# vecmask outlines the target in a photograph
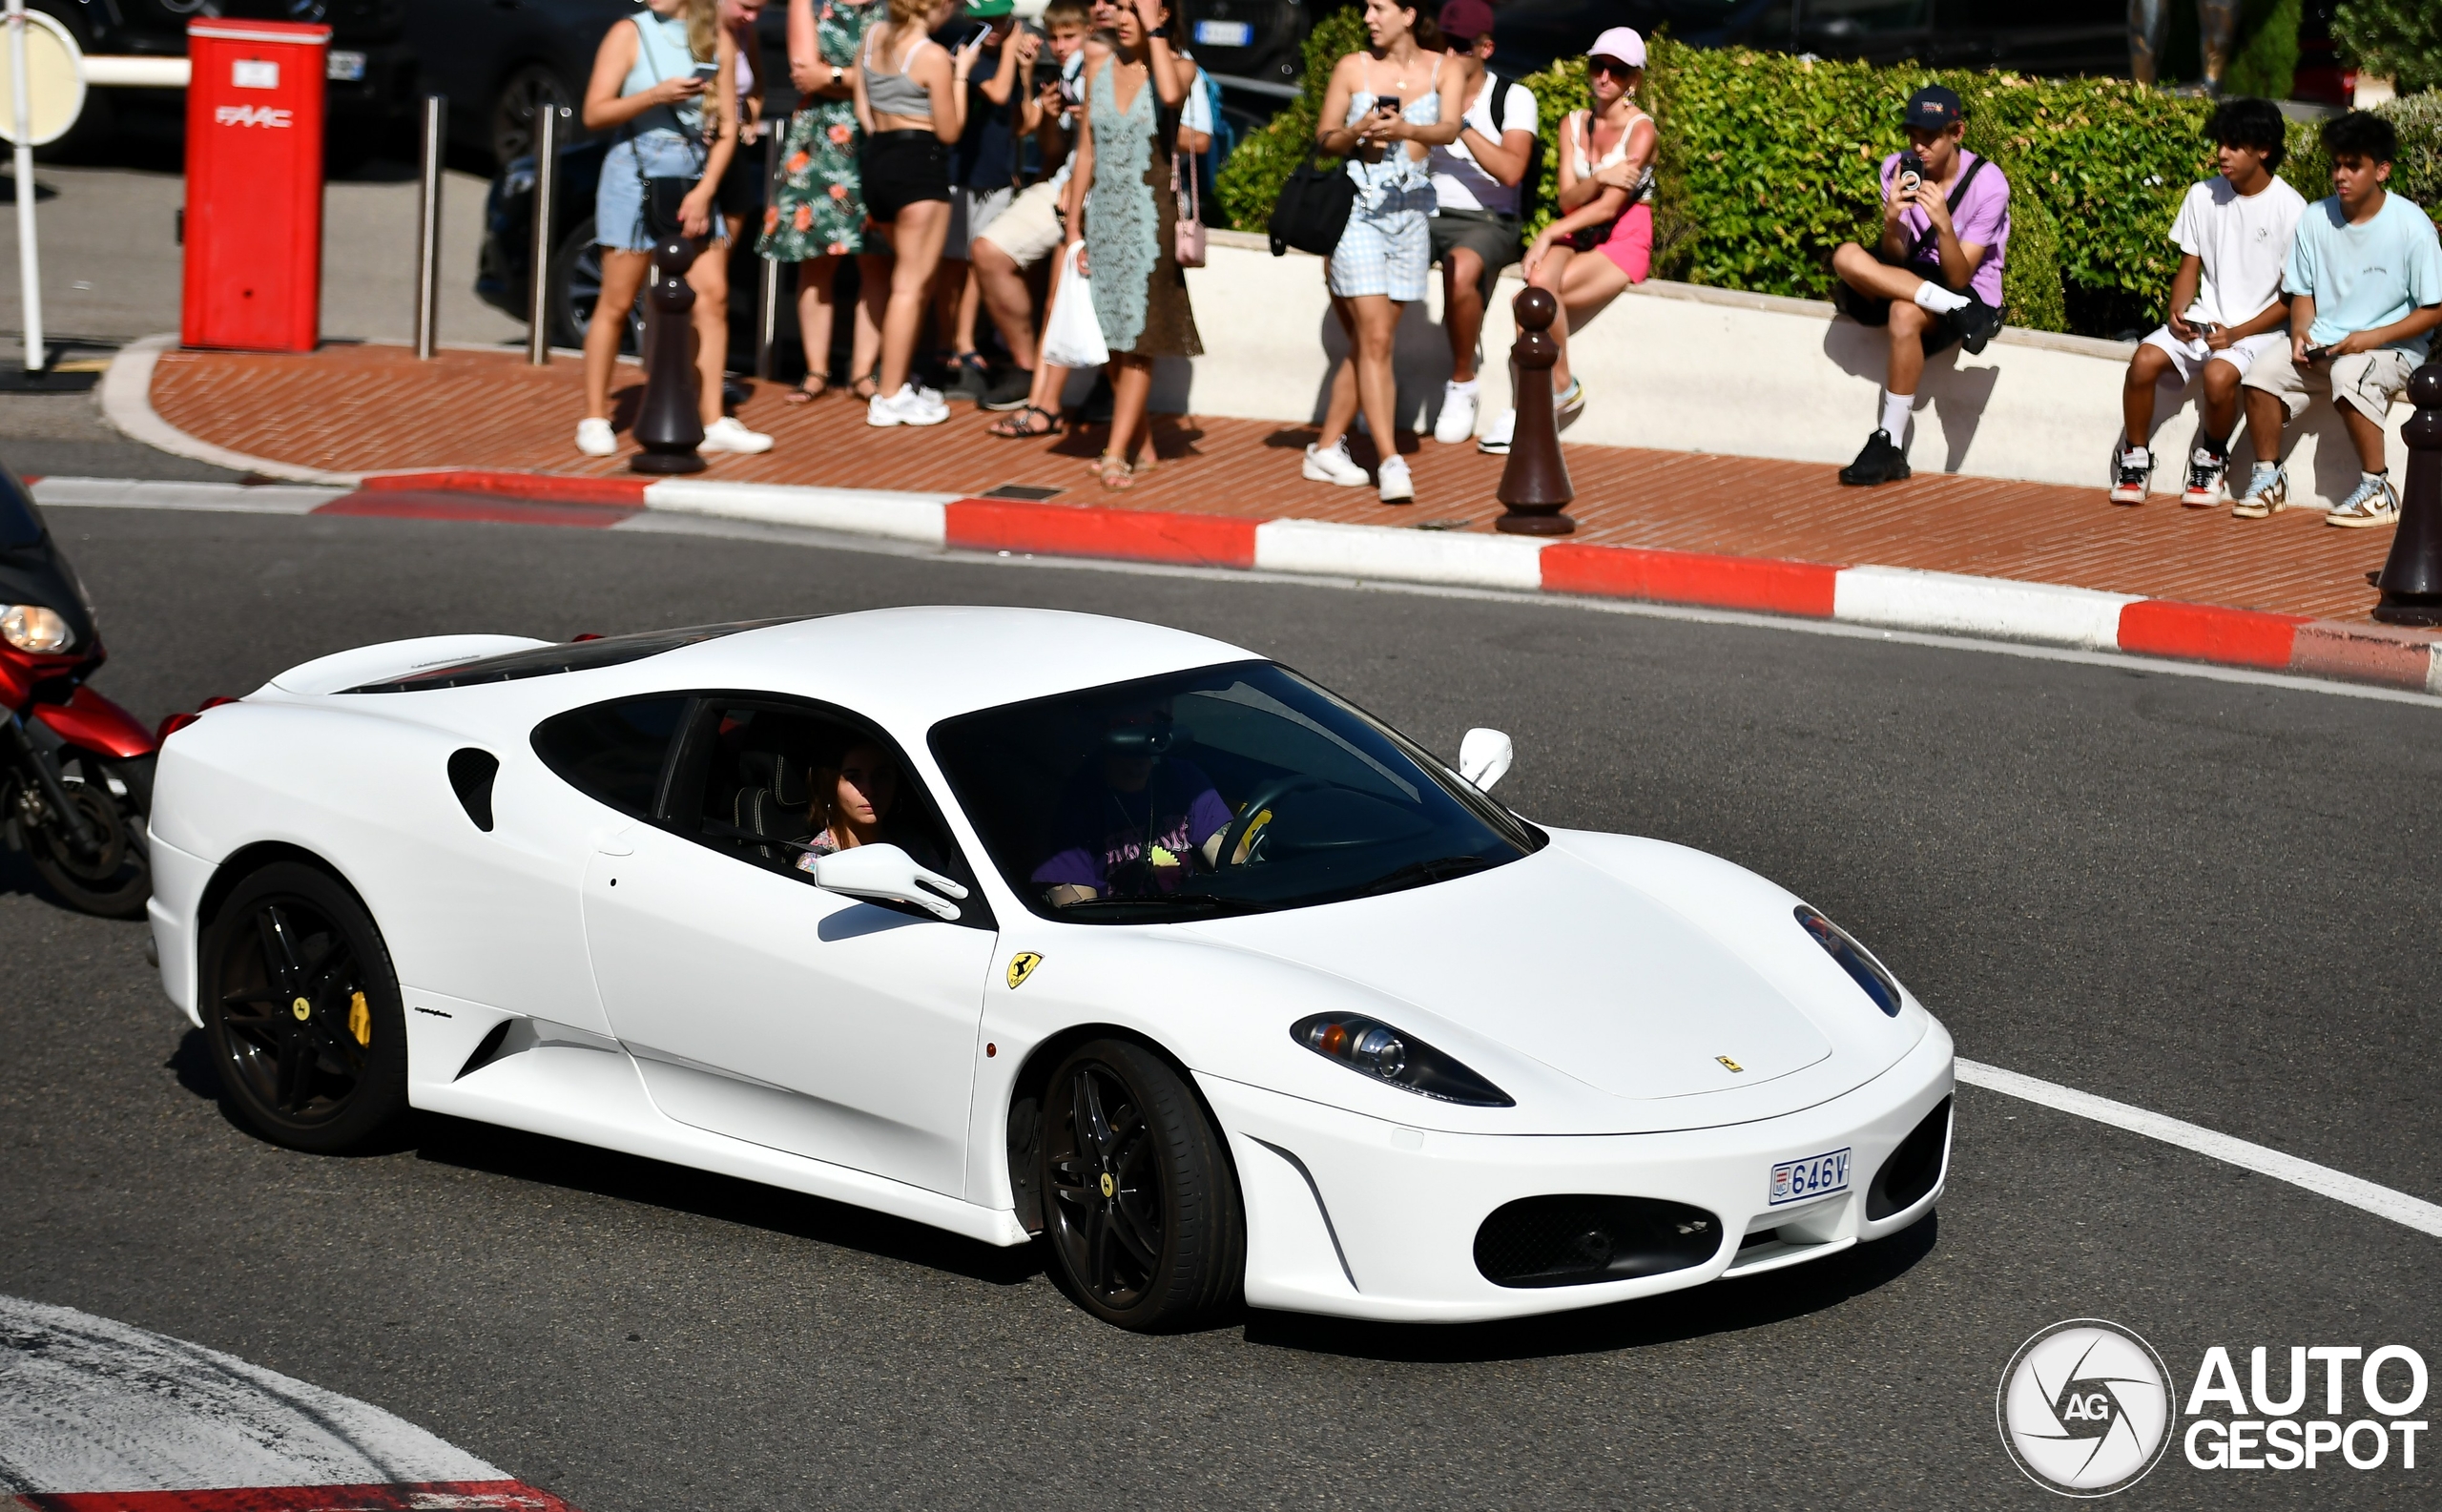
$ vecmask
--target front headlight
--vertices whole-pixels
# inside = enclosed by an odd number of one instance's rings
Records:
[[[1295,1042],[1329,1060],[1375,1080],[1436,1100],[1482,1107],[1513,1107],[1515,1100],[1464,1065],[1381,1022],[1358,1015],[1316,1015],[1297,1022],[1290,1030]]]
[[[0,637],[15,650],[37,654],[50,654],[67,651],[72,643],[73,635],[64,617],[51,609],[35,605],[0,605]]]
[[[1894,978],[1865,950],[1817,910],[1801,904],[1794,912],[1797,922],[1845,970],[1887,1016],[1897,1017],[1902,1005],[1901,990]]]

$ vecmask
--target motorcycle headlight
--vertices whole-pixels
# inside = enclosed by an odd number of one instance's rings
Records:
[[[1434,1100],[1483,1107],[1513,1107],[1515,1100],[1459,1061],[1385,1024],[1362,1015],[1324,1015],[1307,1017],[1291,1027],[1292,1038],[1298,1044],[1362,1075]]]
[[[0,605],[0,638],[16,650],[35,654],[52,654],[68,650],[74,637],[65,618],[51,609],[35,605]]]
[[[1801,904],[1794,912],[1797,922],[1845,970],[1887,1016],[1896,1017],[1903,1004],[1900,989],[1894,979],[1865,950],[1817,910]]]

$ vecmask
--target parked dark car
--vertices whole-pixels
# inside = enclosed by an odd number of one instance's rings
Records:
[[[187,24],[197,17],[327,23],[334,30],[328,56],[327,122],[333,140],[368,153],[393,134],[409,128],[424,84],[415,56],[405,41],[405,24],[411,10],[443,0],[28,0],[28,7],[61,19],[86,52],[120,55],[185,56]],[[182,104],[182,95],[160,90],[96,90],[106,106],[84,130],[107,132],[114,108],[123,103]]]

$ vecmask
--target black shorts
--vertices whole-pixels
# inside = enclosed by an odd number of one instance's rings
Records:
[[[883,223],[892,222],[906,206],[926,201],[950,201],[948,146],[932,131],[905,129],[874,134],[866,139],[860,156],[863,199],[872,219]]]
[[[1475,253],[1480,261],[1480,291],[1488,302],[1500,271],[1521,259],[1521,228],[1519,217],[1479,209],[1442,209],[1427,219],[1431,257],[1444,262],[1451,251],[1462,247]]]
[[[1843,281],[1835,281],[1833,296],[1835,306],[1865,326],[1881,327],[1888,326],[1892,300],[1865,294]],[[1930,357],[1958,342],[1963,335],[1960,320],[1977,310],[1992,310],[1970,293],[1970,307],[1930,321],[1920,338],[1925,356]],[[1993,325],[1997,326],[1997,311]]]
[[[757,144],[740,144],[715,191],[715,205],[720,214],[753,222],[758,220],[765,197],[763,178],[764,156]]]

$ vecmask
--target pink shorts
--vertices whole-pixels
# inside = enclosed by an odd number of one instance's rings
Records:
[[[1649,276],[1653,238],[1652,209],[1649,203],[1642,202],[1632,207],[1614,223],[1609,238],[1596,249],[1620,268],[1631,283],[1641,283]]]

